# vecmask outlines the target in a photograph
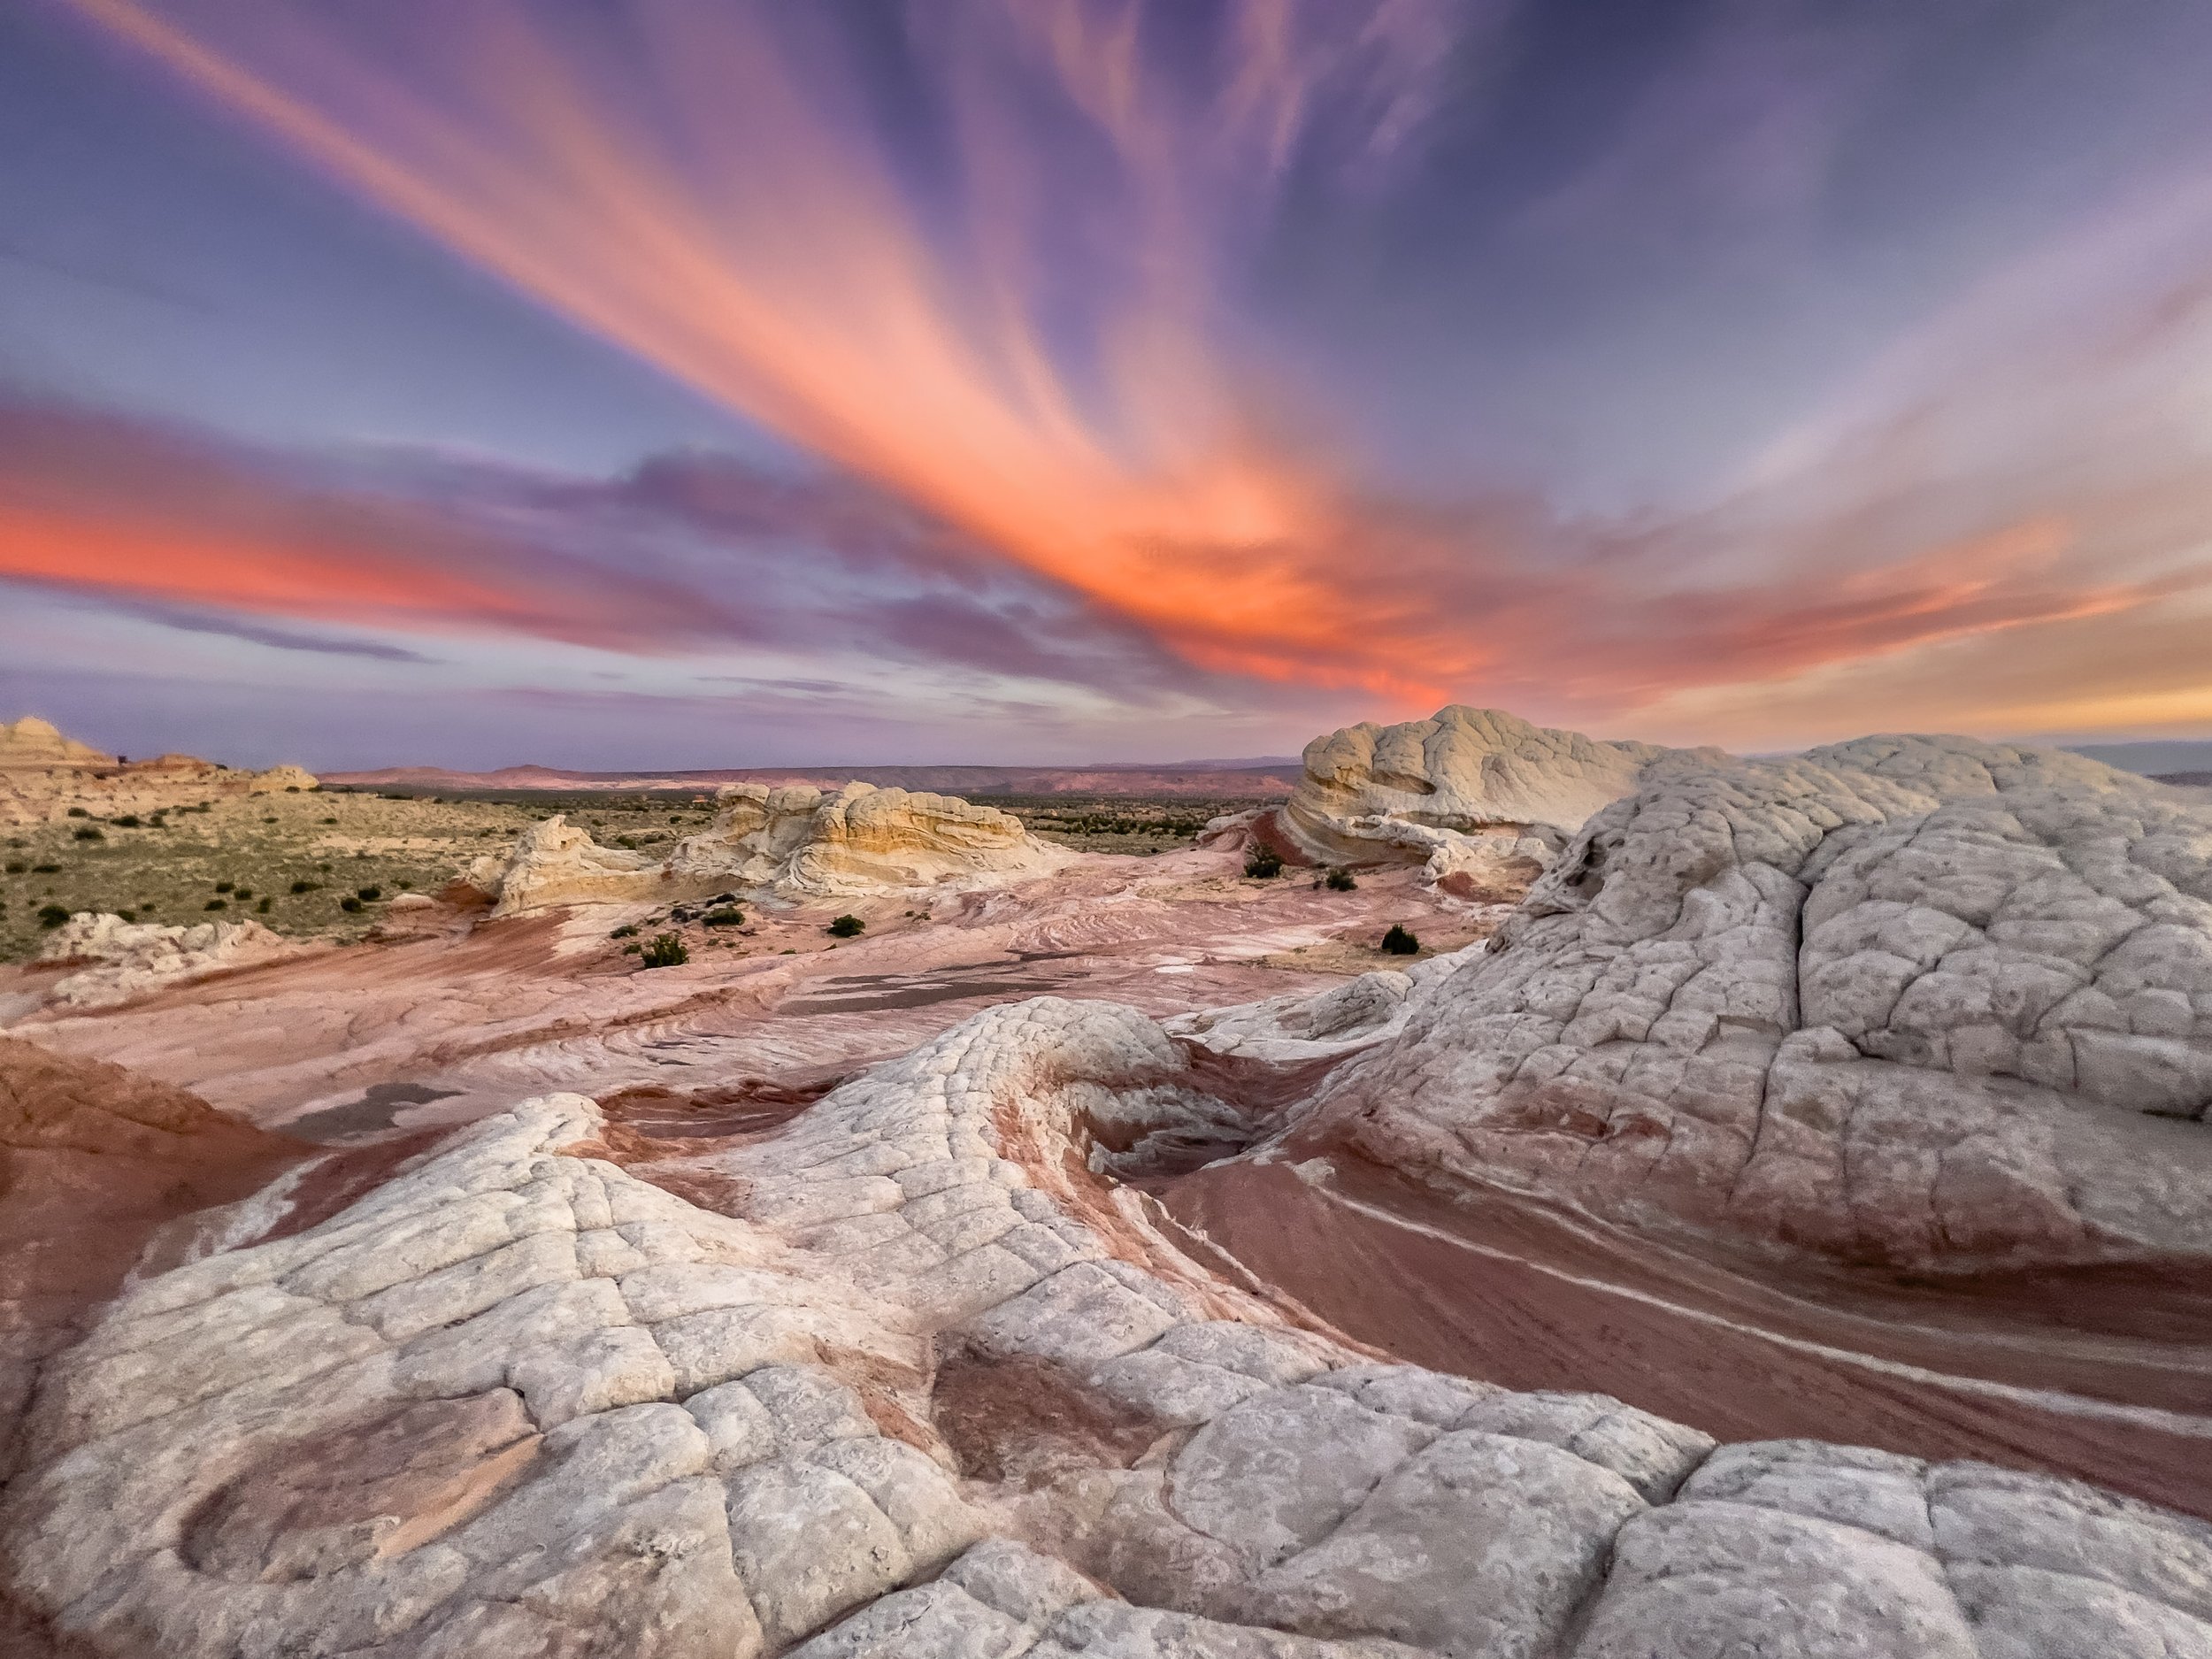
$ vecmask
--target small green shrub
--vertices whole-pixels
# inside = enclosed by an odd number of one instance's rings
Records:
[[[841,938],[850,938],[860,934],[864,931],[865,924],[862,919],[854,915],[849,913],[839,916],[825,930],[833,936]]]
[[[725,906],[708,911],[701,919],[704,926],[715,927],[741,926],[746,918],[742,910],[734,907]]]
[[[25,873],[29,866],[22,861],[9,861],[5,866],[5,873],[12,875]]]
[[[634,938],[641,931],[637,924],[626,924],[613,930],[609,937],[616,939],[625,939]]]
[[[61,864],[51,863],[35,864],[31,868],[33,873],[48,874],[57,874],[61,872],[62,868]]]
[[[73,838],[79,841],[104,841],[105,838],[102,830],[96,827],[84,827],[75,830]]]
[[[204,907],[206,911],[221,911],[228,909],[228,901],[222,898],[216,898],[207,902]]]
[[[372,885],[362,887],[357,889],[357,896],[364,901],[372,902],[380,899],[383,894],[380,886]]]
[[[287,786],[285,793],[296,794],[302,793],[302,789],[300,786]]]
[[[228,879],[216,883],[214,890],[219,895],[228,895],[234,890],[235,884]]]
[[[644,968],[660,968],[679,965],[688,962],[689,951],[680,937],[672,932],[657,934],[643,949],[641,959]]]
[[[1274,879],[1279,875],[1283,868],[1283,861],[1279,854],[1266,847],[1255,845],[1248,853],[1244,866],[1245,876],[1258,879]]]
[[[89,818],[90,814],[87,809],[80,806],[73,806],[66,810],[66,816],[71,818]]]
[[[127,923],[134,923],[136,919],[136,911],[128,908],[117,912],[120,919]]]
[[[260,898],[256,907],[257,913],[267,914],[271,911],[273,901],[269,896]]]
[[[296,895],[318,890],[319,884],[303,879],[293,881],[290,885],[290,892]]]
[[[1380,941],[1380,949],[1386,954],[1403,955],[1416,955],[1421,948],[1417,936],[1401,925],[1394,924]]]
[[[1330,868],[1325,879],[1325,886],[1332,891],[1351,891],[1356,889],[1357,882],[1351,872],[1341,868]]]
[[[125,814],[110,820],[112,825],[119,827],[132,828],[141,827],[142,820],[134,814]]]
[[[242,886],[235,888],[234,892],[234,896],[240,901],[249,900],[255,896],[252,889]]]
[[[321,823],[326,826],[334,826],[339,823],[338,818],[332,816],[322,818]]]
[[[70,911],[60,904],[50,903],[42,907],[37,913],[38,921],[42,928],[50,930],[59,926],[69,919]]]
[[[344,911],[349,913],[360,913],[364,909],[363,902],[357,897],[349,895],[340,901],[340,908]]]

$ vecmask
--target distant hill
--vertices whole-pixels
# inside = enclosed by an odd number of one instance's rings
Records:
[[[400,767],[322,775],[326,786],[428,794],[488,791],[606,792],[686,789],[707,792],[727,783],[808,784],[829,789],[850,781],[963,796],[1054,795],[1129,795],[1258,798],[1287,796],[1301,773],[1297,760],[1275,757],[1156,765],[1136,763],[1106,763],[1079,767],[907,766],[724,769],[659,772],[591,772],[522,765],[484,772],[462,772],[436,767]]]
[[[2212,772],[2212,740],[2156,740],[2106,743],[2067,745],[2068,749],[2122,770],[2172,780],[2171,774]]]

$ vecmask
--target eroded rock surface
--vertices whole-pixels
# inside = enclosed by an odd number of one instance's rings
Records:
[[[2212,1097],[2212,815],[2172,790],[2073,755],[1943,738],[1873,738],[1770,763],[1681,755],[1652,762],[1637,793],[1598,813],[1491,942],[1435,979],[1397,1035],[1343,1070],[1322,1109],[1376,1159],[1454,1181],[1509,1185],[1632,1225],[1667,1225],[1882,1263],[1955,1266],[2183,1259],[2201,1263],[2212,1249],[2212,1144],[2201,1119]]]
[[[641,1163],[581,1096],[535,1099],[459,1131],[326,1220],[142,1278],[41,1376],[26,1466],[0,1502],[0,1553],[13,1595],[96,1653],[426,1655],[1179,1655],[1182,1659],[1509,1655],[1689,1659],[1767,1651],[1840,1659],[2212,1654],[2212,1528],[2060,1479],[1806,1441],[1729,1446],[1600,1395],[1523,1393],[1379,1360],[1184,1252],[1139,1194],[1091,1171],[1099,1135],[1174,1128],[1210,1111],[1204,1069],[1152,1021],[1127,1008],[1043,999],[986,1012],[837,1088],[779,1132]],[[711,1212],[670,1189],[721,1194]]]

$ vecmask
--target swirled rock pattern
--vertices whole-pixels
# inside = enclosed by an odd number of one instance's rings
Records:
[[[50,1002],[73,1008],[99,1007],[123,1002],[167,984],[222,968],[269,959],[289,949],[282,937],[250,918],[238,922],[211,922],[186,926],[128,923],[114,913],[78,912],[50,934],[36,960],[74,965],[75,971],[55,982],[46,993]]]
[[[341,1210],[144,1279],[41,1374],[24,1467],[0,1507],[7,1590],[92,1653],[190,1655],[966,1655],[1310,1659],[1421,1655],[1701,1659],[1717,1654],[2029,1659],[2212,1655],[2212,1528],[2062,1480],[1807,1441],[1728,1445],[1599,1395],[1513,1393],[1371,1356],[1184,1251],[1140,1194],[1092,1172],[1102,1145],[1220,1111],[1187,1052],[1134,1010],[1047,999],[989,1010],[841,1087],[779,1132],[671,1158],[628,1141],[581,1096],[534,1099],[458,1132]]]
[[[2076,756],[1947,738],[1872,738],[1774,763],[1679,755],[1652,762],[1637,793],[1596,814],[1485,950],[1465,953],[1408,1017],[1402,1033],[1345,1069],[1322,1107],[1374,1157],[1451,1181],[1517,1187],[1609,1217],[1897,1265],[2204,1259],[2212,1249],[2212,1141],[2201,1120],[2212,1098],[2212,814],[2179,793]]]

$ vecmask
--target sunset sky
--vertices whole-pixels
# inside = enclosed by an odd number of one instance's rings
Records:
[[[0,8],[0,720],[33,711],[126,753],[178,748],[245,763],[635,765],[1171,758],[1289,753],[1319,730],[1470,701],[1605,735],[1770,749],[1881,729],[2085,739],[2212,734],[2212,7],[2199,0],[23,0]]]

